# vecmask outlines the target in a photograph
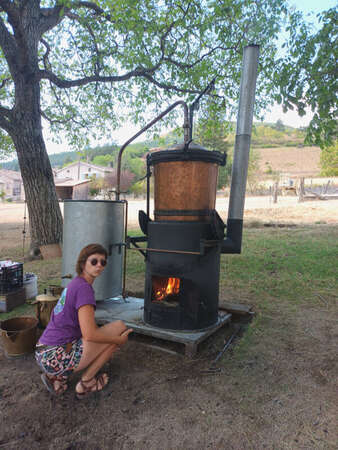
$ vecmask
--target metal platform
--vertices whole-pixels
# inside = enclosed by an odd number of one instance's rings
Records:
[[[125,300],[121,296],[97,302],[97,306],[95,314],[96,321],[100,326],[115,320],[122,320],[128,327],[132,328],[136,333],[145,335],[164,340],[181,343],[185,345],[185,354],[192,358],[197,352],[198,345],[208,337],[224,325],[229,322],[231,318],[231,314],[225,313],[220,313],[218,320],[214,325],[203,330],[193,331],[167,330],[151,326],[145,323],[143,319],[144,299],[132,297],[129,297]]]

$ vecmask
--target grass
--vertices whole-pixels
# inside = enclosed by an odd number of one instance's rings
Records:
[[[268,301],[261,304],[259,299],[276,299],[291,306],[314,301],[317,293],[324,292],[329,295],[333,294],[337,288],[337,277],[336,256],[338,252],[338,229],[334,227],[316,228],[295,228],[290,229],[254,229],[246,230],[243,240],[243,251],[241,256],[224,256],[221,266],[221,291],[229,289],[233,290],[237,288],[253,301],[260,307],[264,307],[268,312],[271,308]]]
[[[338,226],[314,226],[310,227],[275,228],[246,228],[244,232],[242,255],[222,255],[220,271],[220,300],[252,304],[258,315],[241,345],[248,343],[254,339],[254,335],[267,328],[273,327],[275,324],[269,324],[269,317],[274,315],[277,309],[283,315],[292,313],[302,306],[324,305],[330,307],[336,300],[337,280],[336,256],[338,252]],[[24,272],[34,272],[38,278],[39,293],[43,293],[45,288],[51,284],[60,284],[61,268],[61,258],[52,260],[24,262]],[[142,295],[144,288],[145,261],[142,255],[135,251],[127,251],[127,291],[138,296]],[[27,304],[8,313],[0,313],[1,320],[17,315],[30,314],[34,311],[31,305]],[[14,259],[22,250],[19,246],[14,246],[5,253]],[[131,230],[130,235],[140,235],[139,231]]]

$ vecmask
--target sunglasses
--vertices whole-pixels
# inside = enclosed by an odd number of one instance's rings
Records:
[[[105,259],[98,260],[97,258],[93,258],[90,262],[92,266],[96,266],[100,261],[100,263],[102,267],[106,266],[107,262]]]

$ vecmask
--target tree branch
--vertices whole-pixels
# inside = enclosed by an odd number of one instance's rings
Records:
[[[12,79],[10,78],[6,78],[2,80],[0,86],[0,90],[8,84],[8,82],[12,81]]]
[[[51,50],[49,45],[47,41],[43,39],[41,39],[40,42],[45,46],[46,50],[46,51],[42,58],[43,58],[43,62],[45,69],[46,67],[47,71],[50,66],[50,64],[48,58],[50,51]]]
[[[148,69],[142,68],[138,68],[123,75],[115,76],[90,76],[75,80],[68,80],[62,79],[50,71],[48,70],[41,70],[37,73],[36,77],[36,81],[41,81],[39,80],[45,79],[49,80],[59,88],[67,88],[78,87],[86,85],[93,82],[117,82],[126,81],[134,77],[146,76],[144,74],[149,74],[154,72],[156,70],[157,66]]]
[[[65,15],[70,18],[76,21],[81,25],[84,25],[90,35],[92,39],[96,54],[95,71],[95,75],[98,77],[101,69],[100,58],[100,51],[97,43],[95,34],[90,25],[81,23],[81,18],[76,14],[69,12]]]
[[[66,16],[65,13],[70,9],[59,5],[57,5],[52,8],[40,8],[40,15],[39,32],[41,36],[48,31],[52,29],[57,25],[62,22]],[[64,10],[64,14],[61,15],[62,10]]]
[[[105,19],[109,21],[114,22],[111,15],[107,13],[95,3],[94,2],[82,1],[76,1],[78,2],[73,2],[68,6],[71,8],[78,9],[82,8],[86,8],[91,10],[95,12],[96,15],[99,15],[104,16]]]
[[[5,12],[8,14],[10,14],[14,11],[14,7],[12,2],[8,0],[0,0],[0,8]]]
[[[192,63],[189,64],[183,63],[176,61],[170,57],[164,57],[163,60],[169,62],[177,67],[178,67],[185,70],[190,69],[194,67],[204,60],[206,58],[210,56],[218,50],[228,51],[229,50],[236,50],[237,48],[236,46],[228,47],[218,46],[213,48],[208,52],[203,55]]]
[[[3,128],[8,134],[12,129],[13,127],[11,122],[12,116],[11,110],[8,109],[0,105],[0,127]]]
[[[0,46],[2,49],[9,66],[10,70],[12,74],[18,70],[17,59],[16,54],[17,56],[18,49],[17,45],[13,36],[9,32],[0,16]]]

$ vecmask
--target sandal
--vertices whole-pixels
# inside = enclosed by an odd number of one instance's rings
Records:
[[[100,374],[97,378],[95,377],[92,378],[88,380],[83,380],[81,379],[78,384],[80,384],[80,385],[83,390],[82,392],[77,392],[76,390],[76,396],[78,399],[82,399],[88,395],[88,394],[95,393],[102,391],[104,387],[108,384],[108,378],[107,374]],[[93,381],[94,379],[96,383],[88,385],[88,383],[92,383]],[[105,375],[107,376],[107,379],[105,379]]]
[[[67,382],[63,380],[64,381],[60,380],[57,376],[48,376],[48,375],[44,373],[41,375],[41,379],[43,383],[49,392],[53,395],[58,396],[62,394],[67,390],[68,386],[67,387]],[[55,385],[56,381],[57,383],[58,381],[59,385],[57,388]]]

